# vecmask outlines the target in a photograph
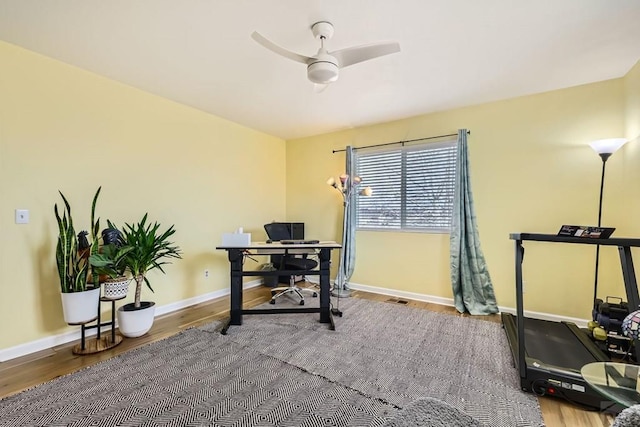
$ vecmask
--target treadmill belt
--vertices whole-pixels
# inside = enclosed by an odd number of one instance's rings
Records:
[[[586,364],[596,361],[595,357],[582,344],[568,326],[563,323],[527,318],[525,316],[525,351],[528,356],[550,365],[577,370],[578,372]]]

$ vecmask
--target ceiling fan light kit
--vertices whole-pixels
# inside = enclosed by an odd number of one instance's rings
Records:
[[[318,60],[308,65],[307,70],[307,75],[309,80],[314,83],[321,84],[326,84],[334,82],[338,79],[339,74],[339,70],[338,66],[335,62],[329,61]]]
[[[320,40],[321,45],[316,55],[310,57],[292,52],[277,45],[255,31],[251,36],[254,40],[268,49],[282,56],[307,65],[307,76],[310,81],[317,84],[328,84],[334,82],[338,79],[340,69],[354,64],[400,51],[399,42],[384,42],[343,49],[328,53],[324,46],[324,41],[330,39],[334,33],[334,27],[330,22],[321,21],[315,23],[310,27],[315,38]]]

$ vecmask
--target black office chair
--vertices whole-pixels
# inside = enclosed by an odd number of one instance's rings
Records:
[[[271,262],[277,270],[298,270],[302,271],[314,269],[318,264],[317,261],[307,258],[306,255],[300,256],[286,254],[279,254],[277,255],[271,255]],[[278,287],[271,290],[272,297],[269,303],[275,304],[277,298],[283,295],[292,294],[296,294],[300,299],[299,305],[304,305],[304,299],[303,292],[307,292],[311,293],[313,297],[317,297],[317,293],[312,289],[297,286],[295,282],[296,275],[277,276],[280,283],[288,283],[287,287]],[[283,240],[288,240],[292,238],[290,228],[284,223],[271,223],[263,225],[270,242],[277,242]]]

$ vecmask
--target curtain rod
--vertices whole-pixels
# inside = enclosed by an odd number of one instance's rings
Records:
[[[459,135],[456,133],[454,134],[448,134],[429,137],[414,139],[413,140],[401,141],[386,143],[366,146],[360,147],[354,147],[353,150],[375,147],[385,146],[399,144],[405,145],[403,144],[407,143],[425,140],[436,139],[446,137],[455,136]],[[333,150],[332,153],[343,152],[347,149],[341,149],[339,150]],[[468,129],[467,134],[470,134],[470,131]]]

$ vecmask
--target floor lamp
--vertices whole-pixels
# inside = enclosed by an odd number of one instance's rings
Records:
[[[597,226],[601,227],[603,194],[605,174],[606,162],[611,155],[625,144],[629,140],[622,138],[613,138],[609,139],[605,139],[593,141],[589,144],[602,159],[602,169],[600,186],[598,212],[598,221]],[[600,246],[596,245],[595,275],[594,284],[594,299],[593,297],[594,305],[597,298],[599,264],[599,256]]]
[[[365,196],[371,196],[372,192],[371,187],[367,187],[361,188],[360,185],[362,181],[360,177],[356,176],[351,177],[347,174],[342,174],[337,180],[332,177],[327,180],[327,184],[331,186],[340,192],[343,198],[343,212],[342,247],[339,253],[340,259],[338,272],[332,294],[338,297],[350,297],[350,290],[345,286],[348,279],[346,269],[347,258],[348,230],[347,210],[353,197],[357,194]]]

